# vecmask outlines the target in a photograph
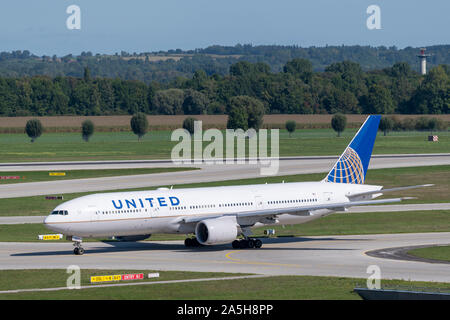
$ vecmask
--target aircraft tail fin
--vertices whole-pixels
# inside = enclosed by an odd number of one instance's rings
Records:
[[[381,117],[380,115],[370,115],[361,127],[345,150],[326,177],[324,180],[325,182],[363,184],[364,183],[372,152],[378,129],[379,124]]]

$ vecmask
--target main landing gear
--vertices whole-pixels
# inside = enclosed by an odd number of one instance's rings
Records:
[[[188,247],[199,247],[203,246],[203,245],[199,243],[197,239],[195,237],[193,238],[186,238],[184,242],[185,246]]]
[[[235,249],[258,248],[257,249],[262,247],[262,241],[259,239],[255,239],[247,238],[249,239],[238,240],[234,240],[232,243],[232,247]]]

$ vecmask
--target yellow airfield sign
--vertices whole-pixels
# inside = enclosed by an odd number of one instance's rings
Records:
[[[46,235],[38,235],[38,239],[41,240],[59,240],[63,238],[63,235],[61,234],[50,234]]]
[[[67,174],[64,172],[49,172],[49,176],[64,176]]]

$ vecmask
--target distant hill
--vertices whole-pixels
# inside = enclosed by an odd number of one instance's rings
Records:
[[[322,71],[333,63],[349,60],[358,63],[364,71],[387,68],[398,62],[407,62],[413,71],[418,71],[419,65],[417,55],[419,48],[408,47],[400,50],[395,47],[345,46],[309,47],[267,45],[255,46],[239,44],[235,46],[224,46],[216,45],[201,49],[185,51],[180,49],[156,52],[134,53],[121,52],[114,55],[103,55],[84,52],[78,56],[68,55],[63,57],[53,56],[38,57],[28,51],[0,52],[0,77],[16,78],[26,76],[47,75],[51,77],[64,76],[83,77],[84,67],[90,68],[92,77],[111,78],[119,78],[125,80],[139,80],[148,84],[154,81],[167,83],[179,77],[191,78],[196,70],[204,70],[207,75],[227,75],[231,65],[239,61],[262,62],[270,66],[272,72],[280,72],[287,62],[295,58],[302,58],[310,60],[314,71]],[[432,54],[429,60],[429,68],[442,64],[450,64],[450,45],[434,45],[426,48],[428,53]]]

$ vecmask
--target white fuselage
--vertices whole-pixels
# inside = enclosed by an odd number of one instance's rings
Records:
[[[283,209],[300,208],[314,205],[349,202],[346,195],[363,192],[379,190],[381,186],[320,182],[305,182],[301,183],[289,183],[181,189],[162,189],[146,191],[104,193],[85,196],[65,202],[53,210],[58,213],[49,215],[44,222],[49,229],[69,236],[88,237],[101,237],[143,235],[157,233],[174,233],[189,234],[195,231],[195,223],[185,223],[186,217],[202,217],[206,219],[212,216],[261,211],[268,209]],[[327,209],[310,211],[308,215],[296,214],[279,214],[276,220],[239,217],[237,219],[240,226],[252,227],[267,224],[294,224],[303,223],[323,216],[333,212]]]

